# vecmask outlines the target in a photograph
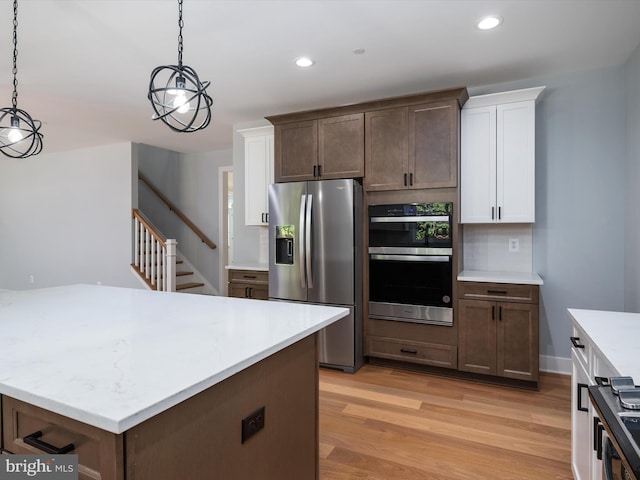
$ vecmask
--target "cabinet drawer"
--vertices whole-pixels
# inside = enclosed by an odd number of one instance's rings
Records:
[[[367,354],[371,356],[396,360],[406,361],[428,365],[449,368],[457,368],[457,347],[450,345],[434,344],[382,337],[373,337],[369,336],[367,340],[368,349]]]
[[[235,283],[228,283],[228,296],[232,297],[241,298],[246,298],[262,300],[268,300],[268,285],[258,285]]]
[[[26,443],[23,438],[37,432],[42,432],[41,441],[59,448],[72,443],[75,448],[69,453],[78,455],[79,463],[79,480],[97,479],[122,480],[124,476],[123,463],[123,442],[122,435],[117,435],[3,395],[2,407],[3,413],[3,449],[15,454],[43,454],[47,453]]]
[[[503,283],[468,282],[458,282],[459,299],[494,300],[511,302],[534,303],[538,304],[539,292],[539,287],[535,285],[507,284]]]
[[[591,347],[584,332],[583,332],[574,324],[572,328],[572,334],[571,338],[572,346],[572,350],[575,354],[575,359],[581,364],[582,368],[586,371],[588,376],[591,377],[591,372],[589,359]]]
[[[229,270],[229,282],[238,283],[264,284],[268,284],[268,272],[266,271],[233,270]]]

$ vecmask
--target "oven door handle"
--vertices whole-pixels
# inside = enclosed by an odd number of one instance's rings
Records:
[[[412,255],[399,255],[377,254],[370,254],[370,259],[373,260],[403,261],[416,262],[426,262],[447,263],[451,260],[449,256],[427,255],[416,256]]]
[[[370,223],[404,223],[427,222],[431,223],[434,222],[450,222],[450,217],[446,215],[442,216],[409,216],[387,217],[370,217]]]

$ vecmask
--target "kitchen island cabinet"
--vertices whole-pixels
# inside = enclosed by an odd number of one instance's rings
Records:
[[[572,348],[571,356],[572,366],[571,416],[572,420],[572,470],[575,480],[601,480],[602,476],[602,460],[598,458],[598,429],[602,428],[595,409],[589,401],[588,387],[596,384],[596,377],[631,376],[637,383],[640,378],[640,364],[638,360],[637,340],[640,336],[640,314],[634,313],[567,309],[572,322],[572,332],[571,336]]]
[[[318,478],[318,373],[316,332],[347,314],[346,309],[275,302],[269,302],[85,285],[0,294],[0,310],[4,334],[0,339],[0,356],[6,373],[0,381],[3,404],[3,448],[12,453],[39,453],[24,439],[38,430],[44,432],[40,440],[60,447],[72,442],[79,457],[81,479],[243,479],[248,478],[283,479]]]

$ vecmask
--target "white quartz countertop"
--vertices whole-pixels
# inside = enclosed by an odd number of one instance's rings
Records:
[[[511,272],[489,271],[464,270],[458,274],[457,280],[460,281],[481,282],[498,283],[524,284],[535,285],[543,285],[543,280],[537,273],[531,272]]]
[[[0,393],[114,433],[121,433],[330,324],[348,314],[348,309],[294,303],[266,301],[88,285],[77,285],[0,294]]]
[[[599,356],[604,356],[621,375],[634,377],[636,384],[640,384],[640,314],[636,313],[573,309],[567,309],[570,315],[589,338],[590,342],[598,350]]]

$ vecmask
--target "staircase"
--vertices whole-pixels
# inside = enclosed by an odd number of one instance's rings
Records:
[[[145,287],[154,290],[217,295],[218,293],[213,287],[176,248],[177,244],[176,240],[166,238],[139,210],[134,209],[132,213],[133,223],[133,260],[131,264],[132,270],[141,281]]]

